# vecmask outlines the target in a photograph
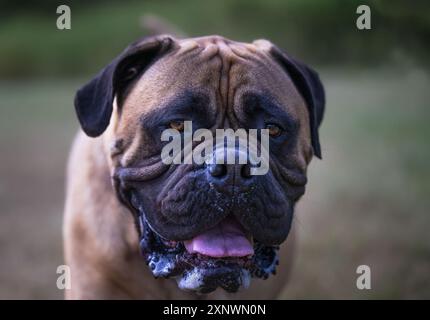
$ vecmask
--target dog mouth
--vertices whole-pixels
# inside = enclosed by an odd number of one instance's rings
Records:
[[[253,241],[251,237],[234,217],[227,217],[215,226],[186,241],[174,241],[166,239],[158,234],[150,225],[142,214],[140,220],[141,233],[140,248],[146,262],[155,278],[172,278],[176,279],[179,289],[201,293],[209,293],[220,287],[228,292],[236,292],[242,287],[248,287],[252,278],[267,279],[271,274],[275,274],[279,261],[277,253],[279,246],[267,246],[257,241]]]

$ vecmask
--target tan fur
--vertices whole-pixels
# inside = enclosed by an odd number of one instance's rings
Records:
[[[72,289],[66,292],[66,297],[72,299],[117,298],[160,299],[214,298],[261,299],[275,298],[285,285],[291,267],[294,232],[290,233],[287,242],[282,245],[280,253],[280,264],[277,275],[266,280],[253,280],[250,288],[235,294],[228,294],[219,289],[208,296],[199,296],[179,290],[174,280],[154,279],[139,253],[138,236],[130,213],[119,202],[112,186],[111,177],[114,167],[120,164],[124,166],[135,163],[148,153],[145,135],[141,133],[138,120],[143,114],[160,108],[160,99],[167,99],[187,87],[203,87],[212,94],[212,104],[218,117],[217,126],[225,126],[223,114],[242,111],[234,109],[236,99],[248,88],[258,88],[267,90],[301,123],[298,144],[293,156],[297,165],[305,170],[312,155],[307,111],[303,100],[289,77],[269,55],[270,42],[258,41],[251,44],[232,42],[217,36],[176,41],[177,49],[163,57],[143,74],[130,91],[122,106],[121,116],[115,106],[109,127],[101,137],[91,139],[80,132],[76,137],[69,160],[64,225],[65,255],[66,262],[71,268]],[[119,139],[123,142],[122,150],[116,150]]]

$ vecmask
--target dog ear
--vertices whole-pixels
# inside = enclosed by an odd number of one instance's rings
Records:
[[[322,159],[318,130],[323,118],[325,107],[325,91],[317,73],[305,64],[290,57],[276,46],[272,46],[270,52],[275,59],[286,71],[289,75],[306,102],[309,115],[311,135],[312,145],[314,153],[318,158]]]
[[[89,82],[77,91],[74,102],[76,112],[83,131],[89,136],[96,137],[102,134],[109,124],[111,115],[113,108],[113,102],[115,95],[119,93],[134,79],[152,64],[156,59],[171,48],[173,40],[170,36],[156,36],[144,38],[135,42],[130,45],[116,58]]]

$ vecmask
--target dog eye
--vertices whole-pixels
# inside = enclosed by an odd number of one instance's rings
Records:
[[[272,137],[277,137],[281,135],[282,131],[282,129],[278,126],[274,124],[267,124],[265,128],[269,130],[269,135]]]
[[[180,132],[182,132],[184,129],[184,123],[183,121],[175,120],[176,121],[172,121],[169,123],[169,127],[172,129],[174,129]]]

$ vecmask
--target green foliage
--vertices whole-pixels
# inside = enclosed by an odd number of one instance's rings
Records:
[[[401,62],[406,58],[414,61],[426,63],[429,50],[430,26],[429,1],[412,1],[408,4],[399,0],[360,1],[352,0],[271,0],[169,1],[165,0],[157,1],[61,1],[70,5],[72,13],[72,30],[56,30],[56,8],[60,1],[48,0],[43,2],[27,1],[25,6],[8,1],[0,1],[0,77],[12,77],[42,75],[70,75],[94,72],[107,63],[130,42],[146,34],[139,22],[144,14],[154,14],[168,21],[190,35],[220,34],[235,39],[249,41],[259,38],[267,38],[308,62],[327,65],[348,64],[374,66],[382,63]],[[357,5],[368,3],[372,9],[372,31],[358,31],[355,25]]]

